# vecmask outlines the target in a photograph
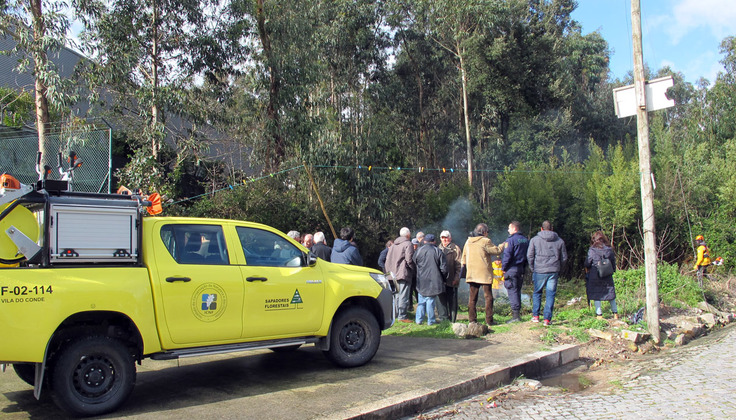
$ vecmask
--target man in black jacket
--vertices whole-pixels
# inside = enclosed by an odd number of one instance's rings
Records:
[[[435,236],[432,234],[427,234],[424,238],[424,245],[418,248],[414,254],[413,258],[417,268],[417,282],[418,302],[415,319],[416,324],[421,324],[424,317],[425,311],[427,316],[427,325],[432,325],[437,323],[435,316],[435,308],[439,301],[437,296],[445,291],[445,283],[447,276],[447,267],[446,258],[443,252],[439,250],[435,244]]]
[[[381,252],[378,259],[377,263],[379,267],[382,272],[387,273],[386,267],[385,266],[388,252],[389,248],[393,245],[393,240],[388,240],[385,245],[385,247]]]
[[[329,262],[330,260],[332,249],[326,243],[325,236],[323,232],[318,232],[314,234],[314,244],[311,249],[312,253],[314,253],[317,257]]]
[[[551,321],[560,269],[567,259],[567,255],[564,241],[553,231],[550,221],[543,221],[540,232],[530,240],[527,252],[527,258],[532,274],[534,289],[533,293],[532,322],[539,322],[542,291],[546,289],[546,300],[544,310],[544,325],[550,325]]]

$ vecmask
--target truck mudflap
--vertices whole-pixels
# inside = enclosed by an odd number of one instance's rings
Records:
[[[390,328],[394,323],[396,311],[396,307],[395,296],[390,288],[384,288],[380,293],[377,298],[379,304],[383,315],[383,324],[380,329],[384,330]]]

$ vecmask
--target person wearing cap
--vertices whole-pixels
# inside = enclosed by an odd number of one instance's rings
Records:
[[[705,269],[711,264],[710,251],[705,242],[703,235],[696,236],[697,252],[696,256],[697,256],[696,262],[694,268],[697,272],[697,278],[702,286],[702,279],[705,273]]]
[[[472,236],[468,238],[462,252],[461,261],[466,270],[466,282],[469,287],[468,316],[470,323],[477,323],[477,315],[476,306],[480,289],[482,286],[485,300],[485,318],[487,325],[493,325],[493,319],[494,311],[493,307],[492,280],[492,272],[491,267],[493,256],[501,253],[504,249],[503,244],[498,246],[494,245],[490,238],[488,238],[488,225],[481,223],[476,226]]]
[[[439,250],[435,244],[435,236],[432,234],[427,234],[424,238],[424,244],[415,252],[413,257],[417,270],[417,283],[418,301],[415,318],[416,324],[421,324],[426,313],[427,321],[427,325],[432,325],[437,323],[435,315],[435,308],[437,307],[438,297],[445,289],[445,283],[447,276],[447,265],[445,256],[443,252]]]
[[[458,245],[452,242],[452,238],[451,233],[447,230],[443,230],[440,235],[441,243],[437,246],[445,255],[447,263],[447,279],[445,283],[445,292],[439,295],[438,315],[440,322],[449,320],[456,323],[458,307],[458,299],[457,290],[460,283],[460,274],[462,262],[462,251]]]
[[[411,241],[411,233],[408,227],[403,227],[400,231],[399,236],[394,240],[394,244],[390,247],[388,251],[385,265],[387,273],[390,273],[397,282],[399,287],[398,296],[397,321],[402,322],[412,322],[408,318],[407,314],[411,306],[410,302],[411,286],[414,276],[415,266],[413,258],[414,252],[414,247]]]

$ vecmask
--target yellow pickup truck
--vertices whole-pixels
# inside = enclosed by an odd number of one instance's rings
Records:
[[[74,416],[101,415],[115,410],[128,399],[135,383],[136,365],[144,359],[171,359],[254,349],[292,350],[306,344],[316,345],[333,363],[343,367],[361,366],[371,360],[379,347],[381,332],[394,322],[392,286],[382,273],[371,269],[325,262],[276,229],[260,224],[241,221],[174,217],[143,217],[140,197],[50,191],[40,187],[0,206],[0,300],[0,365],[13,367],[18,376],[34,387],[36,398],[46,389],[60,408]]]

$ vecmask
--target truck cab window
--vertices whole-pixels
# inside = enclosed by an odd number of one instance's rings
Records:
[[[260,229],[244,227],[236,227],[245,256],[247,265],[256,266],[285,267],[298,267],[302,265],[303,253],[300,249],[283,237],[274,233]]]
[[[219,265],[225,265],[229,264],[227,249],[222,227],[213,225],[193,225],[171,224],[161,227],[161,239],[172,257],[180,264]]]

